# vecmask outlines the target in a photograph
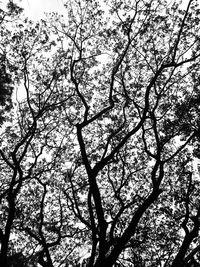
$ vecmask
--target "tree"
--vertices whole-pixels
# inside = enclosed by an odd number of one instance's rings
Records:
[[[19,16],[22,12],[23,10],[11,1],[9,1],[6,6],[7,10],[0,9],[0,20],[1,34],[0,55],[0,107],[1,105],[0,114],[0,123],[2,124],[5,119],[5,113],[11,109],[12,105],[11,97],[13,89],[12,81],[12,77],[11,73],[14,69],[14,67],[10,61],[8,60],[5,48],[5,46],[8,46],[11,41],[9,37],[10,37],[10,30],[7,29],[5,30],[2,29],[7,25],[8,27],[9,22],[13,20],[17,20]]]
[[[65,6],[68,13],[68,21],[55,14],[35,25],[26,20],[13,35],[13,40],[11,57],[19,66],[14,79],[25,88],[26,97],[16,103],[17,116],[13,116],[8,127],[4,129],[1,147],[2,183],[1,189],[2,211],[0,219],[2,224],[1,255],[5,267],[9,253],[9,246],[16,252],[23,252],[29,262],[38,263],[42,266],[138,266],[194,266],[199,264],[199,217],[200,207],[198,197],[200,187],[197,174],[193,166],[194,156],[198,156],[199,144],[199,90],[200,44],[199,33],[200,11],[197,1],[189,0],[185,9],[181,9],[176,1],[171,2],[154,0],[150,1],[106,1],[102,6],[100,1],[73,0],[67,2]],[[14,234],[16,242],[12,241],[11,234]]]
[[[39,180],[41,169],[44,175],[46,169],[50,172],[53,162],[49,163],[43,158],[47,153],[49,133],[53,133],[54,125],[50,125],[51,121],[46,121],[46,117],[51,109],[54,109],[60,102],[64,101],[61,94],[56,93],[57,89],[57,76],[55,76],[56,60],[48,61],[47,56],[52,44],[46,40],[46,32],[38,22],[33,28],[32,22],[26,21],[17,21],[16,27],[14,32],[9,32],[12,41],[7,48],[8,61],[10,60],[15,67],[13,75],[13,82],[15,82],[15,88],[20,86],[20,90],[24,90],[24,95],[22,99],[17,99],[13,108],[7,116],[6,124],[2,128],[1,151],[0,149],[1,161],[1,191],[0,198],[2,207],[0,219],[1,223],[0,236],[1,246],[0,261],[3,266],[13,266],[13,260],[17,265],[19,255],[21,261],[23,255],[21,251],[23,248],[23,240],[15,248],[15,237],[23,239],[17,232],[19,227],[18,222],[21,217],[21,210],[24,210],[24,198],[19,199],[27,187],[30,189],[34,179]],[[39,65],[44,66],[45,73],[41,74],[44,78],[39,80]],[[43,59],[40,60],[41,50]],[[34,92],[31,90],[34,85]],[[50,149],[52,154],[54,149]],[[29,215],[28,210],[25,215]],[[37,63],[37,67],[33,64]],[[41,180],[39,184],[43,184]],[[28,245],[27,249],[31,249]],[[34,190],[38,189],[35,186]]]

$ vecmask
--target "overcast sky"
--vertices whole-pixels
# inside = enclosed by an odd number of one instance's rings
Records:
[[[42,19],[40,18],[44,17],[44,12],[57,12],[63,14],[65,14],[64,3],[68,1],[66,0],[13,0],[14,2],[19,4],[19,6],[23,7],[25,13],[30,19],[35,20]],[[188,3],[188,0],[183,0],[182,7],[185,9]],[[0,5],[4,4],[9,1],[7,0],[0,0]]]
[[[63,13],[65,9],[64,8],[63,3],[64,5],[65,0],[14,0],[14,2],[19,4],[19,6],[23,7],[25,13],[30,19],[37,20],[43,17],[44,16],[44,12],[54,12]],[[6,0],[2,0],[4,1]]]

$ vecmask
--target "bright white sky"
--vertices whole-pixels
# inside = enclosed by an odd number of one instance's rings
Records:
[[[46,13],[53,12],[57,12],[64,15],[65,13],[64,3],[68,1],[66,0],[13,0],[13,2],[19,4],[19,6],[23,7],[24,9],[25,15],[29,17],[31,19],[35,21],[40,19],[43,18],[44,18],[44,12],[48,12]],[[182,6],[184,7],[182,8],[186,8],[187,5],[189,0],[183,0]],[[9,1],[7,0],[0,0],[0,6],[5,4]]]
[[[29,17],[30,19],[34,20],[38,20],[44,17],[44,12],[48,12],[46,13],[53,12],[57,12],[62,14],[65,13],[64,2],[65,4],[66,0],[13,0],[13,2],[18,4],[19,6],[24,8],[25,15]],[[1,0],[0,3],[5,2],[3,1],[8,2],[8,0]]]

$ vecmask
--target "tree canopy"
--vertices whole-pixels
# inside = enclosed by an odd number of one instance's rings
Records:
[[[5,267],[29,266],[55,267],[78,266],[99,267],[103,266],[148,267],[189,267],[200,266],[200,241],[199,237],[200,221],[200,181],[198,163],[200,156],[200,10],[197,0],[188,0],[186,6],[179,1],[141,0],[70,0],[65,3],[66,17],[53,13],[36,23],[25,18],[20,8],[10,0],[6,10],[1,9],[0,78],[0,120],[1,124],[0,155],[0,264]]]

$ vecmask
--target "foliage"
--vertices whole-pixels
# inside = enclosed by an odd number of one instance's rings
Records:
[[[10,62],[7,56],[7,52],[5,48],[11,42],[10,35],[10,30],[4,28],[7,26],[9,29],[9,20],[15,19],[16,20],[22,11],[23,10],[11,1],[9,1],[6,6],[7,10],[0,9],[0,27],[1,33],[0,54],[0,124],[2,124],[5,119],[5,113],[11,109],[12,105],[12,101],[11,97],[13,88],[12,81],[11,72],[13,69],[12,62]]]
[[[102,6],[101,1],[73,0],[65,4],[67,19],[54,13],[45,19],[35,24],[27,19],[4,21],[10,28],[2,27],[3,40],[7,45],[6,58],[10,72],[13,89],[17,96],[12,109],[6,109],[7,114],[5,122],[1,129],[0,156],[1,171],[0,192],[1,207],[0,214],[0,229],[1,252],[0,261],[5,267],[10,265],[10,259],[20,256],[25,266],[95,266],[135,266],[139,267],[158,266],[194,266],[200,264],[199,244],[200,211],[199,194],[200,187],[198,169],[195,165],[199,157],[199,83],[200,11],[197,1],[189,0],[185,10],[178,1],[140,0],[130,0],[122,1],[106,0]],[[15,17],[20,14],[16,10]]]

